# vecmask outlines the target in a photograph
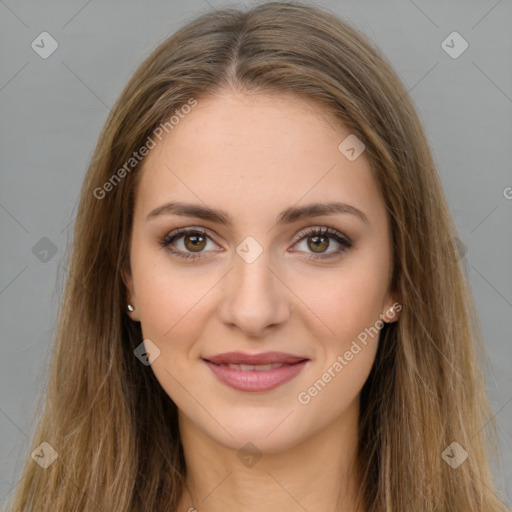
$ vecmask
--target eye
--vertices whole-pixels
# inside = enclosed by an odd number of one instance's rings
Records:
[[[310,259],[324,259],[338,257],[352,246],[351,240],[338,231],[329,227],[315,227],[303,230],[295,237],[298,241],[295,245],[306,242],[306,251],[298,251],[302,252],[312,251],[307,258]],[[206,231],[201,228],[179,228],[164,237],[159,243],[168,251],[181,258],[192,259],[203,257],[201,254],[207,247],[209,240],[215,247],[216,245]],[[336,247],[334,251],[326,252],[331,245],[333,240]]]
[[[165,236],[160,242],[164,248],[173,254],[179,257],[189,259],[193,259],[201,257],[201,252],[206,248],[208,240],[213,242],[207,232],[200,228],[180,228]],[[172,248],[176,240],[180,240],[181,238],[183,242],[176,245],[181,245],[177,250]]]
[[[311,250],[313,253],[306,257],[310,259],[324,259],[338,257],[352,246],[351,241],[345,236],[335,229],[327,227],[314,227],[301,231],[297,236],[300,243],[305,243],[307,250]],[[328,248],[330,248],[332,239],[334,241],[334,245],[338,247],[334,251],[326,252]]]

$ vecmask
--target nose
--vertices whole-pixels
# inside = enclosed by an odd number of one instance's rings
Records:
[[[279,274],[270,268],[267,252],[263,251],[256,260],[249,263],[237,254],[234,255],[234,267],[226,276],[218,311],[222,322],[232,328],[238,328],[248,337],[260,337],[267,328],[284,323],[290,317],[289,291]]]

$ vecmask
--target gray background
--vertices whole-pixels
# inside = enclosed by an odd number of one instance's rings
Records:
[[[168,1],[34,1],[0,0],[0,56],[1,155],[0,218],[2,232],[0,290],[2,345],[0,384],[0,508],[4,506],[16,483],[34,426],[33,407],[45,380],[60,294],[66,273],[63,258],[70,242],[80,186],[95,144],[110,108],[137,66],[151,50],[190,17],[212,7],[243,6],[241,2],[228,4],[212,0]],[[317,1],[351,22],[381,48],[411,92],[430,141],[454,219],[467,252],[471,281],[490,356],[489,393],[499,427],[506,481],[497,483],[510,500],[512,485],[512,331],[510,320],[512,313],[512,188],[512,119],[512,0],[452,1],[401,0],[385,1]],[[30,45],[42,31],[48,31],[60,46],[51,56],[43,60]],[[440,43],[455,30],[470,44],[467,50],[456,59],[447,54]],[[40,249],[51,248],[45,256]]]

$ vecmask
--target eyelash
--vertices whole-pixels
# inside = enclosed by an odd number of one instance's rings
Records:
[[[341,247],[331,253],[319,254],[310,253],[312,254],[306,257],[307,259],[318,260],[325,260],[338,257],[352,246],[352,241],[333,228],[327,227],[314,227],[305,229],[298,233],[294,245],[303,239],[312,236],[324,236],[329,235],[328,238],[332,238],[339,243]],[[177,239],[189,234],[199,234],[211,239],[207,232],[201,228],[179,228],[164,237],[160,242],[163,248],[174,255],[186,259],[193,259],[202,258],[201,253],[185,253],[179,250],[178,251],[170,248],[171,243]]]

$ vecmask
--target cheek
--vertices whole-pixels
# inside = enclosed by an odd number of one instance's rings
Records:
[[[311,399],[315,403],[314,407],[328,407],[335,411],[344,410],[358,394],[367,378],[373,364],[378,346],[380,331],[383,325],[380,317],[387,288],[387,276],[386,261],[378,260],[374,253],[368,253],[358,258],[354,258],[324,279],[318,280],[313,287],[311,279],[306,291],[305,285],[300,291],[303,295],[309,289],[307,304],[321,321],[310,324],[309,328],[319,343],[317,349],[320,365],[308,383],[305,400]]]
[[[185,340],[187,336],[191,337],[198,319],[207,303],[208,293],[215,285],[216,279],[212,272],[204,274],[200,276],[190,268],[185,268],[170,261],[171,256],[167,255],[163,249],[147,250],[133,253],[132,265],[137,301],[142,329],[145,337],[157,339],[164,343],[173,339]]]
[[[335,270],[318,275],[316,279],[297,279],[294,290],[299,297],[305,297],[304,301],[320,322],[317,329],[319,337],[328,340],[327,344],[341,350],[367,328],[373,327],[383,312],[383,305],[387,290],[387,280],[388,274],[383,261],[377,261],[373,255],[369,253],[368,257],[361,256],[352,258]]]
[[[139,259],[138,274],[134,270],[134,276],[137,280],[137,297],[142,331],[144,339],[150,339],[158,348],[161,354],[151,363],[151,368],[160,384],[165,391],[179,407],[189,407],[190,396],[185,390],[194,389],[194,373],[190,364],[199,364],[194,360],[201,356],[195,343],[204,329],[206,319],[212,314],[211,296],[209,292],[216,281],[207,277],[201,279],[189,272],[179,271],[178,267],[167,262],[158,262],[148,257],[146,265],[143,258]]]
[[[315,375],[312,381],[308,385],[297,397],[297,401],[304,407],[304,412],[309,419],[314,424],[316,414],[327,415],[326,421],[328,422],[350,407],[359,394],[370,373],[375,357],[378,340],[378,335],[372,343],[365,346],[357,341],[349,346],[346,351],[341,351],[328,359],[322,373]],[[350,354],[350,360],[346,357]]]
[[[318,364],[302,391],[302,395],[297,396],[298,402],[306,406],[305,411],[313,423],[316,412],[329,411],[329,419],[333,419],[338,414],[346,409],[359,394],[371,370],[377,351],[381,329],[384,324],[380,318],[384,289],[376,273],[371,273],[361,270],[362,273],[340,274],[339,280],[331,280],[328,289],[316,297],[315,313],[322,321],[313,334],[318,341],[317,350]]]

